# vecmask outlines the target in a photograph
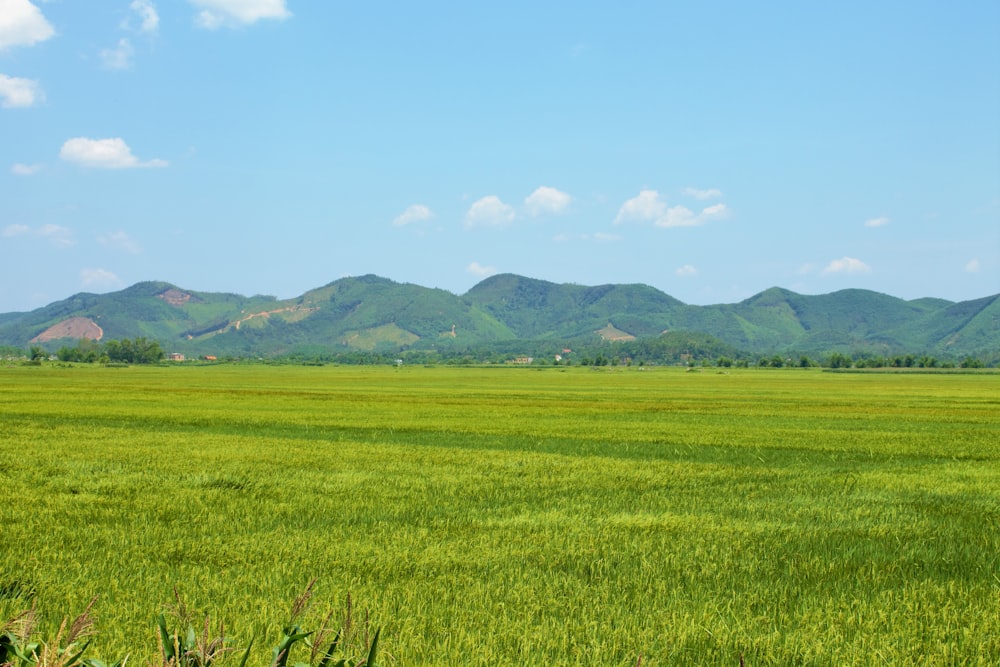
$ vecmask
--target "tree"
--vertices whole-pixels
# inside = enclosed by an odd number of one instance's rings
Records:
[[[110,361],[133,364],[149,364],[156,363],[164,359],[165,355],[158,342],[148,340],[143,337],[132,339],[124,339],[120,341],[110,340],[105,345],[105,353]]]
[[[827,366],[832,369],[847,368],[851,368],[853,365],[853,359],[845,354],[838,352],[833,352],[828,361]]]
[[[116,340],[110,340],[105,343],[104,349],[104,353],[110,361],[118,361],[122,359],[123,355],[122,344]]]
[[[57,358],[61,361],[92,363],[99,359],[101,352],[100,344],[93,340],[88,338],[81,338],[75,347],[61,347],[56,353]]]

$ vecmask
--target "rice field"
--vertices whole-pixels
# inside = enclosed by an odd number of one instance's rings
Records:
[[[677,369],[219,366],[198,367],[0,367],[0,621],[35,603],[45,627],[54,632],[63,614],[79,613],[94,595],[98,632],[87,654],[144,665],[158,654],[153,619],[173,601],[175,586],[190,606],[221,620],[239,647],[256,640],[249,664],[268,664],[293,598],[317,577],[313,623],[324,609],[341,607],[347,594],[381,629],[382,664],[707,665],[799,665],[996,665],[1000,659],[1000,375],[835,374],[809,370],[684,371]]]

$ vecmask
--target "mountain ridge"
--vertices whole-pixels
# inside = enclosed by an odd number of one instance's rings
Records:
[[[747,353],[857,351],[868,353],[923,352],[953,356],[997,353],[1000,343],[1000,294],[959,302],[927,297],[908,301],[871,290],[847,289],[819,295],[804,295],[775,286],[736,303],[700,306],[687,304],[646,284],[608,284],[592,286],[553,282],[506,273],[488,277],[462,295],[370,274],[336,280],[289,299],[189,290],[165,281],[144,281],[106,295],[81,292],[29,312],[0,314],[0,345],[16,346],[44,343],[50,347],[73,342],[73,336],[60,331],[80,331],[110,339],[144,337],[160,341],[166,347],[194,354],[278,355],[306,351],[452,349],[519,340],[600,343],[612,329],[615,337],[655,338],[669,332],[700,332]],[[76,317],[78,329],[57,327]]]

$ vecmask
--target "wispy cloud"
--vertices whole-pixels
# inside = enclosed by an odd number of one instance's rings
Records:
[[[10,238],[29,234],[31,232],[31,228],[26,225],[20,224],[9,224],[0,232],[0,236]]]
[[[697,270],[692,264],[687,264],[680,267],[675,270],[675,274],[680,277],[692,277],[698,274]]]
[[[100,53],[103,66],[107,69],[116,70],[125,70],[131,67],[134,54],[134,49],[127,38],[121,38],[115,48],[111,49],[103,49]]]
[[[699,200],[705,200],[722,197],[722,193],[721,190],[713,188],[705,189],[700,189],[692,187],[687,187],[682,192],[685,196],[689,196]]]
[[[20,163],[17,163],[11,166],[10,172],[15,175],[24,176],[30,176],[39,172],[44,167],[39,164],[32,164],[32,165]]]
[[[142,161],[133,155],[128,145],[120,138],[94,139],[78,137],[66,141],[60,150],[60,159],[86,167],[112,169],[147,168],[164,167],[168,165],[166,161],[159,159]]]
[[[136,14],[140,22],[139,31],[150,34],[154,34],[158,31],[159,23],[159,15],[152,0],[133,0],[128,7]],[[122,27],[129,28],[131,24],[127,23]]]
[[[142,252],[141,246],[124,231],[117,231],[105,235],[99,236],[97,240],[102,245],[106,247],[130,254],[138,254]]]
[[[482,265],[474,261],[469,264],[466,268],[467,272],[476,276],[482,277],[486,277],[497,274],[497,270],[495,267]]]
[[[234,28],[249,25],[263,19],[283,20],[291,16],[291,12],[287,9],[285,0],[189,0],[194,6],[202,9],[197,15],[195,21],[198,26],[207,29],[216,29],[224,27]]]
[[[966,272],[971,273],[978,273],[980,269],[980,263],[977,258],[973,258],[966,263],[964,268]]]
[[[601,243],[608,243],[621,241],[623,237],[621,235],[598,232],[589,236],[595,241]],[[585,237],[586,240],[588,237]]]
[[[864,224],[867,227],[871,228],[875,228],[885,226],[889,224],[891,220],[887,217],[878,217],[867,220]]]
[[[402,226],[421,221],[432,219],[434,215],[430,208],[421,204],[413,204],[408,207],[398,216],[391,222],[395,226]]]
[[[487,226],[494,227],[506,225],[514,220],[515,214],[513,207],[504,203],[496,195],[488,195],[474,202],[467,212],[465,218],[465,224],[467,228]]]
[[[34,228],[21,224],[9,224],[0,232],[0,236],[9,238],[25,236],[32,236],[42,238],[58,247],[70,247],[76,244],[72,237],[72,231],[68,228],[59,225],[51,224],[46,224],[38,228]]]
[[[48,39],[54,35],[55,31],[38,8],[28,0],[0,0],[0,51],[17,46],[29,46]]]
[[[86,268],[81,270],[80,275],[81,282],[84,287],[113,287],[123,284],[118,276],[112,272],[102,268]]]
[[[572,198],[569,194],[548,186],[541,186],[525,199],[525,205],[529,214],[535,216],[546,214],[558,214],[564,212],[572,200]]]
[[[622,235],[601,232],[578,234],[560,233],[552,237],[552,242],[557,243],[578,242],[613,243],[623,240]]]
[[[728,206],[720,203],[705,208],[700,213],[696,213],[683,206],[677,206],[669,208],[665,215],[654,221],[655,226],[668,228],[673,227],[688,227],[699,226],[711,221],[725,219],[729,213]]]
[[[831,261],[823,270],[823,274],[833,274],[837,273],[852,274],[863,274],[871,272],[871,268],[861,260],[845,256],[845,257]]]
[[[30,107],[44,100],[44,94],[38,81],[30,79],[8,76],[0,73],[0,108],[25,108]],[[4,0],[0,0],[1,5]]]
[[[39,228],[37,233],[59,247],[69,247],[75,245],[75,242],[72,238],[72,233],[70,229],[59,225],[51,224],[46,224]]]

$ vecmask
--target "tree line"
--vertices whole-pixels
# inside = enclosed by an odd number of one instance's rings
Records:
[[[997,365],[994,361],[968,356],[961,359],[940,359],[928,354],[901,354],[890,356],[833,352],[812,357],[806,354],[772,354],[756,356],[735,350],[705,336],[687,334],[672,338],[664,336],[654,340],[604,344],[580,344],[571,351],[549,341],[506,341],[462,349],[412,349],[372,351],[332,351],[309,346],[266,360],[273,363],[334,363],[368,365],[394,364],[400,361],[410,364],[500,364],[530,357],[533,365],[576,365],[589,366],[646,365],[675,365],[730,368],[798,368],[821,367],[835,369],[884,368],[888,369],[981,368]],[[60,347],[54,355],[58,360],[68,362],[146,364],[159,363],[166,356],[158,342],[139,337],[134,339],[110,340],[102,342],[82,338],[76,345]],[[33,360],[38,361],[50,358],[50,352],[39,346],[33,346],[28,355]],[[250,355],[221,355],[220,360],[232,362],[263,359]],[[8,354],[19,350],[7,347]]]
[[[68,362],[99,363],[151,364],[160,362],[166,357],[158,341],[149,340],[144,337],[138,337],[133,339],[109,340],[103,343],[89,339],[80,339],[75,347],[64,346],[58,349],[55,355],[58,360]],[[31,360],[38,360],[48,357],[48,353],[41,347],[32,347],[30,351]]]

